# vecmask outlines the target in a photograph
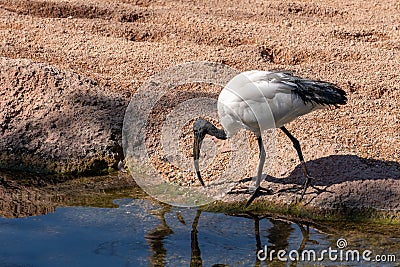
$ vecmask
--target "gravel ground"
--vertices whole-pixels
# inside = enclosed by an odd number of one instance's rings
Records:
[[[65,79],[75,79],[75,73],[95,83],[91,90],[100,94],[113,95],[116,103],[122,103],[121,110],[125,107],[133,94],[152,75],[181,63],[193,61],[206,61],[223,63],[242,71],[253,69],[284,69],[295,71],[298,75],[334,82],[348,92],[349,103],[339,109],[328,109],[308,114],[286,126],[300,141],[312,175],[319,178],[314,184],[325,191],[311,191],[305,196],[309,204],[321,207],[367,207],[396,210],[400,208],[400,131],[399,127],[400,77],[400,3],[396,0],[379,3],[375,1],[346,0],[330,2],[314,0],[306,1],[210,1],[205,2],[189,1],[103,0],[43,0],[39,1],[17,0],[0,0],[0,56],[5,58],[2,62],[23,58],[35,63],[43,63],[63,71]],[[281,132],[277,132],[275,158],[264,185],[277,191],[302,182],[301,172],[296,154],[289,141]],[[157,147],[160,139],[150,129],[148,140],[152,160],[162,174],[169,180],[177,170],[162,161],[162,154]],[[175,104],[168,103],[169,99],[179,99],[172,95],[164,98],[159,111],[153,113],[153,122],[161,122]],[[221,87],[188,87],[181,91],[202,93],[216,98]],[[293,201],[294,195],[284,192],[262,197],[284,202]],[[33,104],[39,89],[30,87],[32,96],[22,99]],[[75,142],[90,142],[90,138],[76,137]],[[16,100],[8,95],[2,104]],[[181,144],[191,143],[183,135]],[[78,124],[71,132],[81,130]],[[2,125],[10,122],[3,117]],[[6,74],[2,64],[2,78]],[[188,144],[182,150],[189,151]],[[231,199],[248,197],[242,195]]]

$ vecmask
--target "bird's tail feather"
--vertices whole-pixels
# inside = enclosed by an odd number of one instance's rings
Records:
[[[313,103],[321,105],[332,105],[336,106],[346,104],[347,102],[346,92],[334,84],[332,83],[323,81],[306,79],[298,77],[290,73],[282,73],[280,78],[282,82],[286,83],[292,86],[294,93],[302,99],[304,103]]]
[[[334,105],[334,106],[347,104],[346,92],[335,85],[333,83],[321,81],[300,79],[296,83],[297,87],[294,91],[305,103],[310,102],[322,105]]]

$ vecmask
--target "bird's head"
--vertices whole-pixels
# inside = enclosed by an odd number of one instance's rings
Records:
[[[194,137],[193,154],[194,160],[194,164],[197,176],[202,186],[205,186],[200,174],[199,165],[200,151],[202,143],[206,134],[208,134],[217,138],[223,140],[227,139],[227,136],[224,130],[225,129],[219,129],[211,123],[208,121],[203,119],[199,119],[194,123],[193,127]]]
[[[205,136],[207,133],[207,124],[209,124],[209,122],[203,119],[199,119],[194,123],[193,128],[194,137],[193,152],[194,164],[197,176],[202,186],[206,186],[205,185],[201,177],[199,167],[199,162],[200,152],[201,146]]]

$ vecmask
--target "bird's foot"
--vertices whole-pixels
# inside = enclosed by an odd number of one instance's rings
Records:
[[[251,194],[253,191],[247,186],[236,186],[236,187],[231,189],[227,194]]]
[[[301,194],[299,199],[297,200],[300,202],[301,202],[309,186],[310,186],[318,191],[319,189],[312,185],[311,186],[311,181],[314,180],[319,180],[321,179],[317,179],[307,174],[305,176],[306,179],[303,185],[302,186],[298,185],[295,185],[295,186],[291,188],[285,189],[280,190],[279,192],[287,192],[300,193]]]
[[[246,208],[253,202],[255,198],[263,194],[268,194],[270,195],[274,192],[270,189],[264,188],[260,186],[253,191],[253,192],[251,196],[248,200],[245,205],[245,209]]]
[[[309,179],[315,181],[322,181],[322,179],[320,178],[315,177],[310,175],[311,174],[306,174],[303,176],[307,179]]]
[[[300,185],[295,185],[295,186],[288,188],[281,189],[277,192],[282,192],[297,193],[302,190],[304,189],[304,187]]]
[[[248,186],[250,187],[244,186],[240,186],[239,188],[235,188],[226,193],[229,194],[254,194],[257,190],[257,189],[261,192],[259,193],[268,194],[272,194],[272,190],[268,188],[266,188],[259,186],[258,188],[254,186]]]
[[[300,197],[298,201],[301,202],[303,199],[309,185],[311,181],[311,180],[312,179],[308,178],[303,186],[303,191],[302,189]]]

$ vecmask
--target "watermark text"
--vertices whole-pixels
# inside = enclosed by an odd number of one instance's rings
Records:
[[[277,259],[282,262],[291,261],[316,262],[320,262],[328,260],[334,262],[338,261],[343,262],[385,262],[385,263],[397,261],[397,256],[393,254],[386,254],[374,255],[372,251],[367,249],[362,251],[355,249],[345,249],[347,246],[347,242],[344,238],[337,239],[337,248],[330,247],[324,250],[318,251],[311,249],[305,249],[301,251],[295,250],[279,250],[269,249],[267,245],[262,249],[257,252],[257,258],[261,261],[272,261],[273,259]]]

